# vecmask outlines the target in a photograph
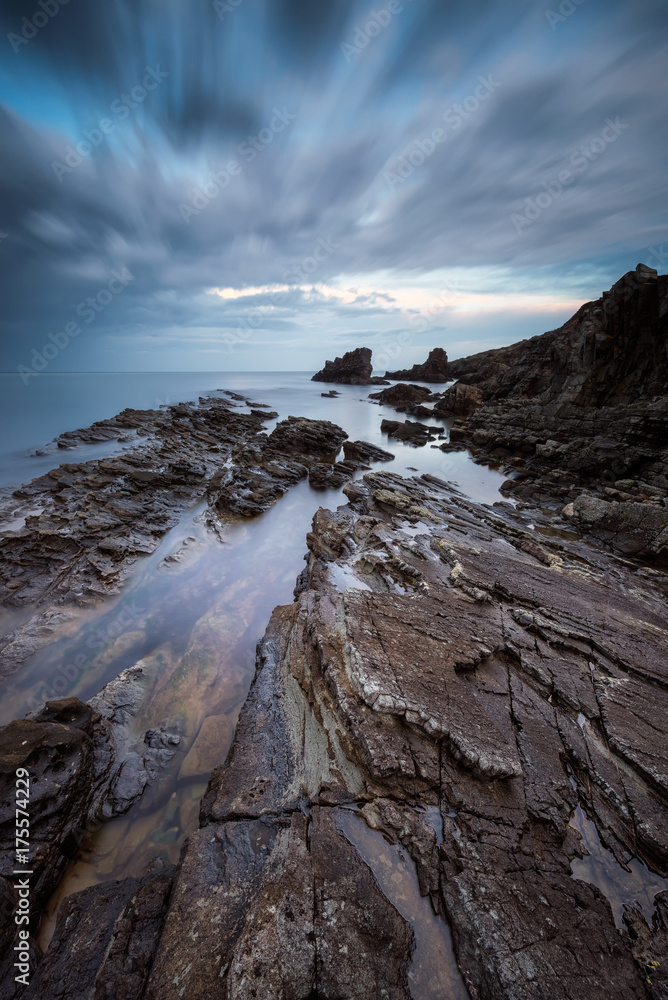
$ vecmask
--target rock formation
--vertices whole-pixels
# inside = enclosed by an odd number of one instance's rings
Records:
[[[508,347],[452,362],[449,369],[460,385],[476,387],[483,402],[453,424],[446,449],[468,446],[478,457],[505,461],[521,473],[516,482],[507,484],[521,497],[538,493],[529,480],[537,483],[542,493],[572,500],[586,489],[605,501],[660,504],[668,494],[668,276],[660,276],[650,268],[639,264],[635,272],[626,273],[600,300],[587,303],[560,329]]]
[[[381,423],[381,431],[394,439],[407,442],[418,446],[422,446],[432,439],[443,433],[444,427],[435,427],[418,422],[410,421],[404,422],[384,419]]]
[[[164,536],[196,502],[206,501],[208,520],[215,526],[232,517],[253,517],[269,507],[292,486],[306,478],[312,465],[327,466],[327,475],[342,484],[355,472],[349,465],[335,464],[336,455],[348,435],[332,422],[289,417],[268,435],[262,431],[263,422],[277,414],[254,408],[243,414],[232,402],[216,397],[151,411],[127,410],[104,423],[104,431],[122,438],[130,427],[136,434],[130,447],[120,455],[83,463],[62,465],[19,489],[0,504],[0,517],[20,526],[0,534],[0,601],[7,607],[37,607],[25,623],[0,639],[1,675],[6,675],[67,628],[77,610],[118,592],[140,558],[154,552]],[[87,429],[69,434],[68,442],[90,440]]]
[[[338,357],[333,361],[326,361],[324,368],[312,377],[312,381],[353,385],[389,384],[383,378],[372,376],[372,349],[361,347],[345,353],[342,358]]]
[[[631,404],[665,394],[668,383],[668,276],[658,276],[655,270],[639,263],[636,270],[626,274],[596,301],[586,303],[561,328],[513,345],[450,362],[450,375],[463,383],[481,385],[485,401],[535,398],[544,403],[562,401],[580,407],[598,407]]]
[[[449,368],[447,354],[442,348],[435,348],[429,353],[427,361],[421,364],[416,364],[410,369],[393,372],[386,372],[386,378],[394,380],[411,381],[422,381],[430,383],[441,383],[449,381],[453,378]]]
[[[658,923],[612,894],[605,879],[598,887],[577,877],[577,865],[599,835],[613,867],[639,857],[655,873],[668,865],[667,675],[668,651],[662,595],[624,564],[579,542],[537,534],[520,512],[477,506],[432,476],[409,480],[387,473],[370,473],[345,488],[350,503],[334,512],[318,510],[308,539],[309,561],[294,604],[276,609],[259,652],[257,673],[226,762],[213,772],[201,809],[201,827],[186,844],[169,893],[169,872],[97,887],[72,898],[59,919],[56,939],[23,995],[28,1000],[106,996],[117,970],[131,970],[120,994],[125,1000],[273,997],[420,1000],[440,996],[486,1000],[627,1000],[663,997],[661,976],[651,976],[667,960],[666,891],[659,898]],[[434,924],[406,908],[415,884]],[[427,927],[442,926],[445,937],[430,957]]]
[[[458,416],[470,414],[482,404],[483,398],[481,390],[476,386],[457,382],[445,391],[437,401],[434,407],[434,415],[454,415]]]
[[[0,997],[13,996],[11,946],[16,930],[13,915],[15,905],[16,833],[16,771],[23,767],[30,775],[29,813],[30,873],[30,931],[35,936],[42,911],[84,839],[104,820],[124,813],[173,756],[180,739],[176,732],[155,730],[147,731],[142,751],[134,750],[126,728],[142,695],[134,680],[141,670],[135,666],[111,683],[88,705],[74,698],[50,702],[30,717],[17,720],[0,729],[0,780],[3,804],[0,813],[0,898],[8,904],[0,906],[0,940],[3,944],[0,966]],[[33,937],[33,955],[38,952]]]
[[[404,411],[409,407],[416,404],[420,404],[431,397],[431,392],[424,387],[410,384],[399,384],[395,386],[392,386],[377,393],[370,393],[369,398],[391,406],[398,411]]]

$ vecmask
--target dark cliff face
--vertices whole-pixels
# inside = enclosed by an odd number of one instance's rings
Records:
[[[452,377],[449,373],[447,352],[441,348],[435,348],[430,351],[426,362],[414,365],[409,369],[386,373],[386,378],[404,381],[414,380],[432,383],[442,383],[447,381]]]
[[[541,397],[541,401],[548,402],[560,398],[580,406],[624,405],[665,393],[668,385],[668,276],[658,276],[656,271],[641,264],[635,270],[626,274],[596,301],[587,303],[559,329],[508,347],[482,353],[449,363],[451,376],[467,384],[480,386],[486,401],[526,397]]]

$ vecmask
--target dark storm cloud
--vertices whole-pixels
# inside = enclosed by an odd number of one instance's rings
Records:
[[[69,319],[82,299],[101,288],[115,267],[129,267],[134,279],[91,327],[90,343],[117,330],[125,337],[168,327],[226,329],[239,320],[241,308],[204,293],[212,287],[289,283],[330,282],[336,275],[369,273],[389,268],[418,273],[455,265],[571,268],[576,260],[632,257],[666,233],[665,4],[644,0],[633,6],[587,0],[553,29],[545,14],[559,5],[518,2],[511,9],[495,0],[475,5],[403,0],[380,28],[364,34],[376,5],[345,0],[243,0],[235,3],[71,0],[24,44],[7,40],[39,6],[7,0],[0,13],[4,56],[0,87],[0,230],[9,234],[1,242],[4,368],[15,368],[32,346]],[[600,139],[608,119],[623,124],[616,136],[524,227],[512,221],[568,167],[577,151]],[[89,134],[96,134],[104,117],[114,125],[74,168],[54,169]],[[264,317],[268,329],[289,329],[288,307],[307,312],[313,304],[297,289],[282,313]],[[165,76],[140,100],[131,99],[150,66]],[[330,306],[341,322],[370,305]],[[319,240],[331,241],[332,249],[306,273]],[[435,127],[446,137],[417,164]],[[352,54],[345,48],[361,29],[367,42]],[[497,81],[475,107],[481,79]]]

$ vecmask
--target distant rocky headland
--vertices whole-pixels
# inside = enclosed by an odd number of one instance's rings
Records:
[[[169,1000],[219,997],[297,1000],[426,1000],[437,995],[467,1000],[664,1000],[668,994],[668,279],[641,265],[558,329],[515,345],[452,361],[437,347],[424,364],[387,376],[400,384],[369,395],[369,408],[391,437],[425,448],[468,449],[477,461],[505,468],[504,501],[476,503],[450,482],[426,473],[409,478],[373,467],[393,456],[330,422],[289,416],[266,433],[267,409],[235,395],[151,411],[129,411],[64,439],[70,443],[98,434],[132,439],[121,456],[64,466],[16,491],[1,513],[21,526],[1,536],[3,606],[26,611],[26,619],[1,641],[7,674],[59,634],[72,610],[120,592],[132,566],[197,502],[214,532],[223,520],[251,519],[305,478],[318,488],[343,484],[346,504],[316,511],[292,602],[276,608],[258,648],[254,680],[234,733],[208,780],[196,831],[186,840],[177,866],[152,865],[141,876],[90,887],[65,899],[52,945],[43,957],[31,932],[32,985],[19,991],[8,959],[0,981],[1,1000]],[[139,752],[126,736],[143,698],[139,674],[131,667],[88,702],[54,699],[0,731],[4,801],[9,802],[17,766],[33,775],[35,919],[62,877],[81,825],[124,813],[178,750],[180,734],[168,728],[149,729]],[[12,873],[15,815],[5,810],[0,819],[0,933],[7,956],[14,940]],[[360,386],[373,384],[370,349],[361,347],[328,364],[313,380]],[[181,688],[207,674],[207,658],[199,651]],[[227,641],[223,625],[207,621],[208,648]],[[440,392],[410,381],[455,384]],[[386,419],[385,406],[416,420]]]

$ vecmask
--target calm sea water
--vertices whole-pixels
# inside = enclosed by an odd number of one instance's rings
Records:
[[[61,432],[89,426],[94,421],[112,417],[126,407],[149,408],[190,400],[225,389],[248,395],[256,402],[267,403],[283,417],[293,415],[327,419],[340,424],[352,439],[363,439],[392,451],[398,459],[386,467],[401,473],[417,469],[455,481],[470,496],[489,503],[499,498],[498,488],[504,477],[499,473],[473,464],[466,453],[447,455],[428,446],[419,449],[389,441],[380,431],[381,416],[393,417],[396,411],[370,403],[367,396],[377,387],[335,386],[341,395],[333,400],[320,396],[331,386],[310,381],[310,373],[298,372],[198,373],[97,373],[39,374],[24,385],[19,375],[0,374],[0,488],[21,484],[63,462],[81,462],[123,449],[117,442],[88,446],[62,452],[51,443]]]

